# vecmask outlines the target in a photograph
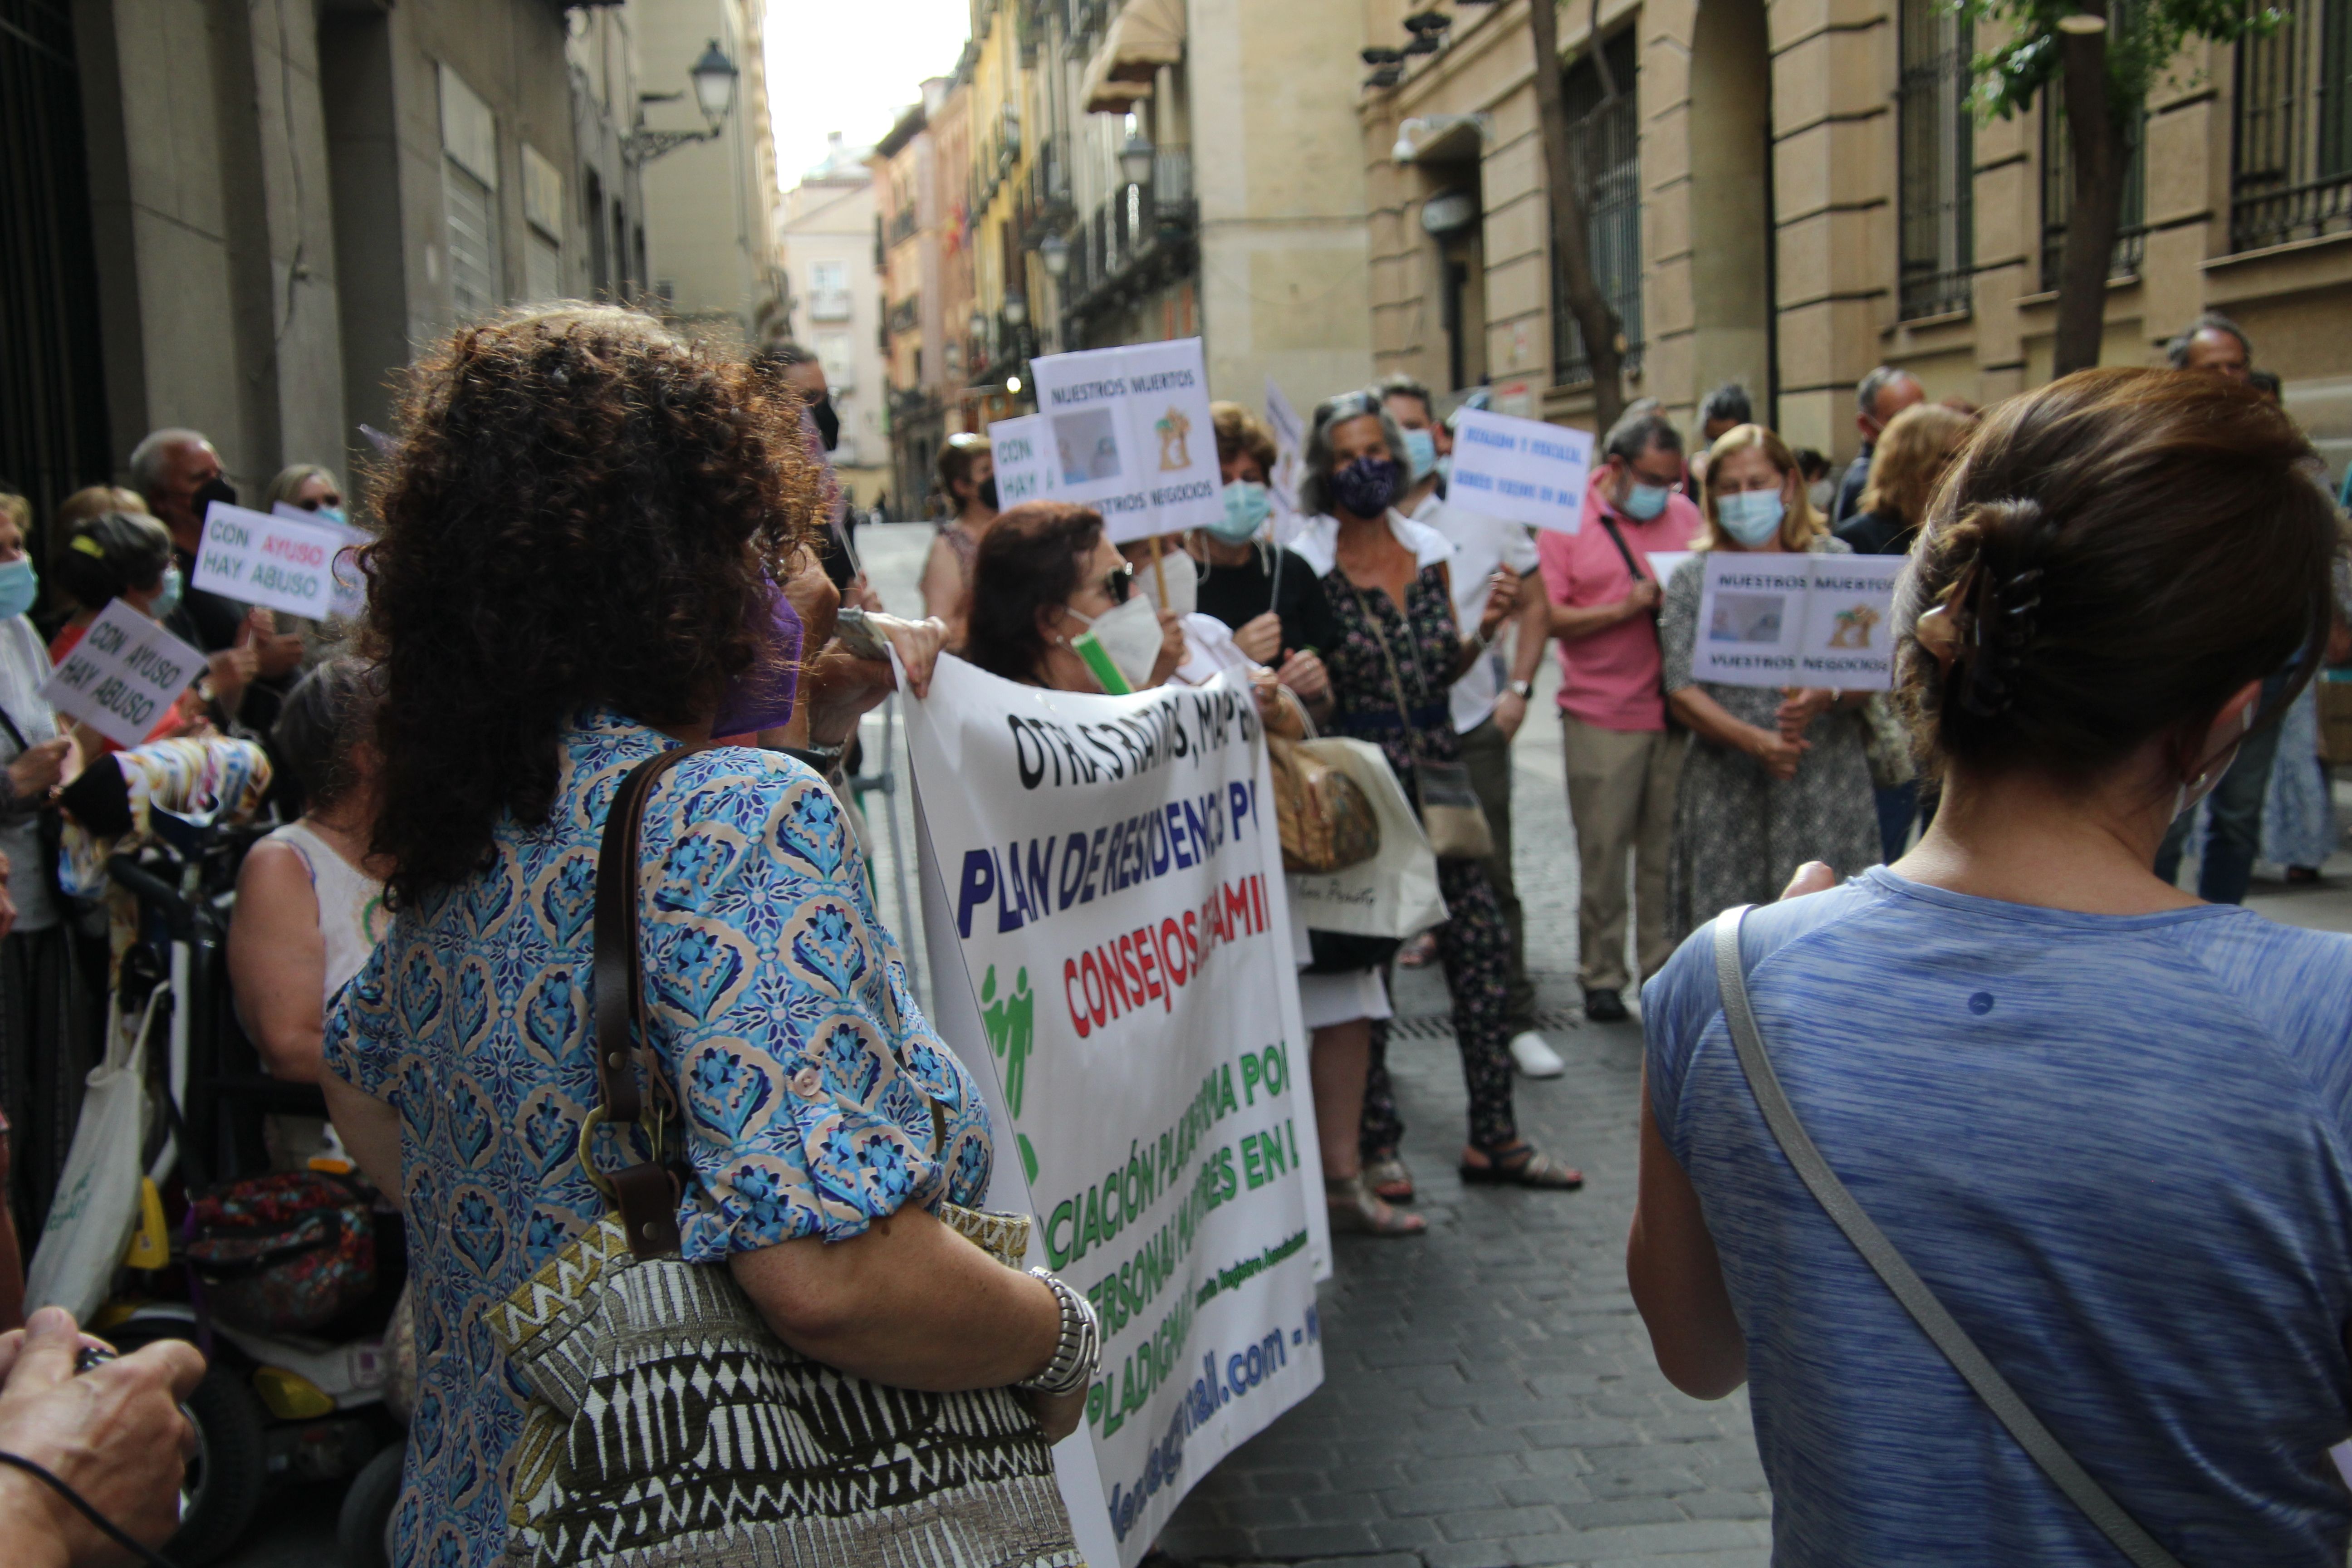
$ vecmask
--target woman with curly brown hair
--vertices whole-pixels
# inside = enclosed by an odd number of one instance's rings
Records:
[[[526,1403],[483,1315],[607,1210],[578,1157],[586,1110],[599,1104],[591,946],[603,821],[622,777],[670,748],[701,743],[746,684],[772,689],[778,588],[808,542],[814,486],[794,396],[762,373],[677,341],[647,317],[613,309],[559,305],[466,330],[415,370],[369,552],[369,635],[383,668],[373,851],[389,862],[393,928],[328,1018],[326,1093],[339,1130],[366,1172],[405,1203],[421,1372],[394,1560],[487,1568],[505,1552]],[[978,1089],[915,1007],[839,804],[806,765],[772,752],[717,745],[673,766],[647,796],[637,855],[650,1070],[682,1160],[674,1218],[686,1261],[725,1265],[786,1347],[855,1379],[919,1391],[999,1390],[1022,1384],[1036,1425],[1000,1398],[1016,1426],[965,1434],[988,1466],[1053,1487],[1044,1441],[1073,1429],[1085,1393],[1067,1394],[1065,1290],[996,1262],[938,1218],[941,1204],[977,1205],[992,1167],[989,1117]],[[849,1446],[825,1472],[766,1468],[747,1441],[739,1492],[805,1507],[815,1527],[866,1528],[880,1510],[838,1514],[859,1496],[887,1496],[896,1561],[922,1565],[964,1538],[930,1465],[866,1486],[836,1484],[892,1457]],[[1060,1563],[1074,1556],[1057,1500],[1017,1540],[992,1537],[992,1562]],[[923,679],[944,627],[877,620]],[[811,744],[845,740],[862,700],[816,700]],[[745,1413],[709,1390],[715,1422]]]

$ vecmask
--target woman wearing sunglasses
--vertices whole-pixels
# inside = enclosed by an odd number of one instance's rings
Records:
[[[1135,591],[1135,569],[1108,540],[1099,512],[1065,502],[1028,502],[1003,513],[988,531],[976,552],[962,657],[982,668],[1013,681],[1071,692],[1099,693],[1104,686],[1072,645],[1075,637],[1092,632],[1133,690],[1163,685],[1186,656],[1181,619]]]

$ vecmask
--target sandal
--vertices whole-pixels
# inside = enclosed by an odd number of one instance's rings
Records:
[[[1575,1190],[1584,1185],[1583,1173],[1534,1149],[1521,1139],[1497,1148],[1479,1150],[1487,1155],[1488,1163],[1483,1165],[1459,1164],[1458,1173],[1465,1184],[1512,1185],[1547,1190]]]
[[[1427,1228],[1423,1216],[1395,1208],[1375,1197],[1360,1177],[1326,1178],[1326,1195],[1331,1229],[1336,1233],[1346,1232],[1391,1238],[1422,1235]]]
[[[1384,1157],[1365,1161],[1361,1180],[1375,1196],[1392,1204],[1411,1202],[1415,1194],[1415,1185],[1409,1169],[1399,1156],[1391,1153]]]

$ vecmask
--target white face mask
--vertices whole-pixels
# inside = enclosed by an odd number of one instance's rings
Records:
[[[2184,782],[2178,789],[2172,816],[2177,819],[2198,805],[2216,786],[2235,759],[2236,742],[2221,758],[2210,764],[2193,780]],[[2239,743],[2250,731],[2257,702],[2249,702],[2242,712]]]
[[[1193,613],[1197,606],[1199,566],[1188,553],[1180,549],[1164,552],[1156,568],[1148,561],[1136,563],[1135,585],[1156,603],[1160,601],[1159,587],[1164,577],[1167,593],[1164,606],[1181,616]]]
[[[1162,643],[1162,633],[1152,599],[1139,593],[1111,610],[1094,617],[1071,608],[1069,613],[1087,625],[1107,653],[1135,690],[1147,689]]]

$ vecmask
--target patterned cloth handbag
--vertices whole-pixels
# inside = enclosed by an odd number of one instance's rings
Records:
[[[691,1563],[717,1568],[1083,1568],[1043,1435],[1010,1389],[929,1394],[872,1384],[811,1361],[778,1340],[725,1266],[681,1260],[673,1173],[661,1163],[662,1110],[648,1116],[632,1064],[631,1025],[649,1042],[637,921],[637,847],[646,798],[659,773],[692,751],[676,748],[635,768],[616,792],[603,836],[596,882],[593,956],[599,1104],[583,1121],[583,1163],[617,1211],[566,1247],[483,1318],[532,1397],[515,1459],[506,1562],[513,1568],[663,1568]],[[1030,1218],[942,1207],[940,1217],[1010,1265],[1025,1253]],[[633,1128],[644,1121],[653,1158],[604,1175],[586,1159],[598,1123]],[[663,1092],[656,1058],[646,1052],[646,1081]]]

